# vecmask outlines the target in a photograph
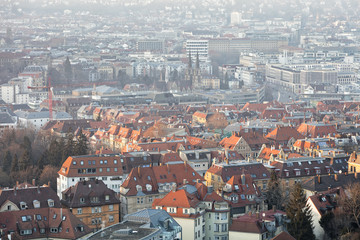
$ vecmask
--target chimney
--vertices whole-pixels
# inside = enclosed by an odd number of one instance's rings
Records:
[[[246,180],[245,175],[243,172],[241,176],[241,181],[242,185],[243,185],[247,184],[244,182],[246,181],[245,178]]]
[[[258,211],[256,213],[256,219],[259,219],[260,217],[260,215]]]
[[[169,164],[166,164],[167,168],[168,174],[170,174],[170,168]]]
[[[19,181],[16,181],[16,187],[19,186]]]
[[[320,175],[316,176],[318,177],[318,183],[321,184],[321,176]]]
[[[184,164],[185,172],[187,172],[187,161],[184,161]]]
[[[272,208],[273,208],[273,212],[276,212],[277,208],[276,210],[276,205],[273,205]]]
[[[226,164],[229,164],[229,161],[227,157],[225,157],[225,160]]]
[[[338,174],[335,174],[334,177],[335,181],[338,181]]]
[[[14,190],[14,194],[16,197],[17,191],[17,187],[15,185]]]
[[[358,179],[358,173],[356,171],[354,174],[355,179]]]
[[[250,217],[252,216],[252,212],[250,210],[249,213],[248,213]]]
[[[140,180],[141,177],[141,170],[139,165],[138,170],[138,176]]]
[[[47,186],[50,187],[51,182],[49,180]]]
[[[35,186],[35,179],[32,179],[32,185]]]
[[[37,191],[39,195],[40,193],[40,186],[37,186]]]

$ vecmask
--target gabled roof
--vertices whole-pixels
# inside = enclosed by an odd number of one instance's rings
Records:
[[[203,177],[201,176],[193,169],[189,165],[185,163],[173,164],[167,163],[169,164],[158,166],[133,168],[121,187],[128,190],[125,195],[133,196],[138,193],[137,186],[141,186],[142,192],[145,193],[150,192],[148,193],[158,192],[158,189],[161,184],[168,184],[171,188],[170,184],[175,183],[178,188],[183,185],[185,179],[189,184],[194,183],[198,180],[203,181]]]
[[[303,138],[303,137],[294,127],[286,126],[279,126],[269,133],[266,136],[267,139],[272,141],[279,142],[289,141],[292,138],[296,139],[295,140]]]
[[[118,204],[121,202],[117,198],[115,192],[107,187],[101,180],[91,180],[89,181],[83,181],[79,182],[74,185],[63,191],[64,197],[62,201],[61,199],[62,204],[69,208],[79,207],[100,206],[112,204]],[[95,202],[90,199],[94,197],[98,197],[98,202]],[[106,195],[110,197],[107,201],[105,198]],[[82,203],[79,198],[83,198],[84,200]]]
[[[42,208],[38,209],[31,209],[16,211],[0,212],[0,224],[2,229],[6,234],[9,231],[15,231],[15,235],[21,239],[38,239],[42,238],[61,239],[78,239],[92,232],[92,230],[71,213],[70,209],[54,208]],[[28,230],[32,233],[26,237],[20,235],[19,230]],[[50,228],[55,228],[57,229],[56,233],[51,231]],[[40,229],[44,229],[46,233],[40,233]],[[58,231],[61,226],[62,231]],[[25,215],[26,221],[23,218]]]
[[[39,201],[40,205],[40,208],[45,208],[49,207],[48,200],[50,199],[54,201],[54,207],[59,208],[61,207],[60,201],[55,191],[49,187],[45,186],[27,186],[20,189],[18,185],[15,190],[14,188],[8,189],[4,189],[0,190],[0,206],[2,206],[6,201],[10,201],[16,205],[20,210],[20,202],[25,203],[28,209],[33,209],[35,200]]]

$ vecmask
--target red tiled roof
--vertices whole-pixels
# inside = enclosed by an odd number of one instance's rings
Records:
[[[277,142],[281,142],[288,141],[292,138],[296,139],[295,140],[303,138],[303,137],[294,127],[286,126],[284,127],[278,127],[266,135],[266,138],[273,141]]]
[[[164,184],[169,183],[176,183],[177,187],[182,186],[185,179],[190,183],[195,182],[198,178],[201,182],[205,179],[201,176],[187,164],[185,163],[183,164],[168,164],[160,166],[144,167],[133,168],[129,175],[124,182],[121,187],[129,190],[125,195],[136,195],[137,191],[136,186],[140,185],[145,193],[147,190],[146,185],[148,184],[152,186],[152,191],[158,191],[158,184],[160,183]]]

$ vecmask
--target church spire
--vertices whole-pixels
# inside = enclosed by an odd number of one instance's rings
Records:
[[[191,56],[191,52],[189,49],[189,55],[188,64],[188,68],[191,69],[192,67],[192,61]]]
[[[199,69],[200,68],[199,64],[200,64],[199,58],[199,54],[197,51],[196,60],[196,69]]]

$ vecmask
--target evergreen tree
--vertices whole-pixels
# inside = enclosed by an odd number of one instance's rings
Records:
[[[283,205],[285,198],[284,200],[283,192],[281,188],[280,182],[277,175],[275,171],[272,171],[271,174],[270,180],[267,186],[267,192],[265,193],[265,197],[266,197],[269,209],[270,209],[274,206],[276,206],[277,209],[282,210],[283,210],[284,206]]]
[[[20,171],[26,170],[31,164],[31,158],[30,154],[28,150],[25,150],[21,157],[20,158],[18,162],[18,166]]]
[[[315,236],[313,232],[312,217],[311,213],[310,208],[306,203],[306,197],[304,191],[301,186],[302,185],[298,183],[294,185],[294,188],[290,196],[290,199],[286,209],[287,217],[290,221],[287,225],[287,228],[290,234],[298,240],[304,240],[315,239]]]
[[[67,82],[71,82],[72,80],[72,76],[73,72],[72,71],[72,67],[70,62],[69,57],[67,57],[64,63],[64,71],[65,77],[67,81]]]
[[[70,129],[66,136],[66,142],[63,149],[63,157],[62,159],[63,161],[66,160],[67,157],[75,155],[75,144],[76,144],[74,140],[74,136]]]
[[[14,155],[11,166],[11,171],[12,173],[17,172],[19,171],[18,160],[17,154],[14,154]]]
[[[31,163],[32,161],[32,145],[30,140],[28,136],[24,136],[23,140],[23,144],[22,142],[21,147],[25,149],[25,151],[27,151],[29,155],[30,161]]]
[[[45,150],[42,154],[37,164],[39,168],[39,169],[43,169],[45,167],[43,166],[49,165],[49,151],[47,150]]]
[[[11,167],[12,162],[12,158],[11,154],[9,150],[7,150],[3,159],[2,168],[5,173],[8,173]]]
[[[61,164],[62,156],[63,147],[60,146],[59,142],[55,139],[53,139],[50,144],[48,152],[48,162],[53,166],[58,166]]]
[[[76,144],[74,150],[74,155],[86,155],[88,152],[88,145],[86,136],[82,133],[82,129],[80,129],[79,136]]]

